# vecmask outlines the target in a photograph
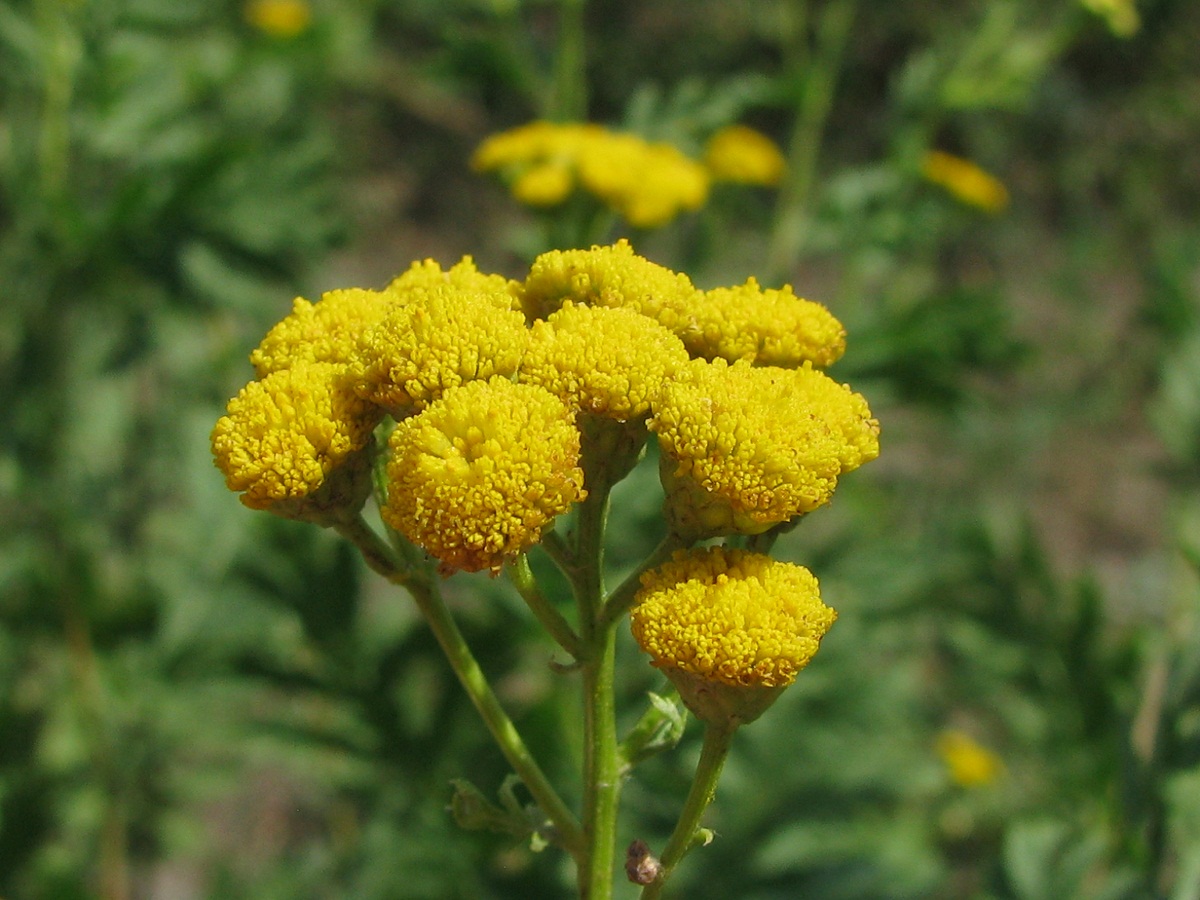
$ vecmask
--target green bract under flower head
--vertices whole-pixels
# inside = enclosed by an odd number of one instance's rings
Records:
[[[451,388],[422,412],[399,423],[391,437],[388,468],[388,499],[382,515],[388,524],[441,561],[445,570],[498,570],[505,560],[537,543],[552,520],[586,495],[579,460],[579,434],[573,423],[573,412],[559,399],[536,385],[517,384],[499,377]]]

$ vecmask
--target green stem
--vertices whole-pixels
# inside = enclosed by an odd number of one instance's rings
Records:
[[[579,562],[571,575],[579,606],[583,648],[582,669],[583,674],[584,726],[583,821],[588,843],[586,863],[580,870],[580,895],[585,900],[610,900],[614,883],[615,843],[618,804],[621,785],[619,745],[616,726],[614,686],[615,658],[615,629],[603,619],[603,540],[611,485],[601,474],[589,486],[589,497],[580,507],[575,558]]]
[[[559,34],[554,69],[554,80],[546,117],[555,121],[586,121],[587,113],[586,50],[585,45],[586,33],[584,20],[585,0],[560,0]]]
[[[428,623],[457,677],[511,766],[557,831],[558,842],[579,862],[583,858],[585,844],[583,831],[577,819],[558,794],[528,749],[512,721],[502,707],[434,583],[425,578],[411,577],[390,546],[360,517],[337,526],[338,532],[358,546],[370,568],[408,590]]]
[[[606,626],[614,624],[631,607],[640,583],[641,576],[647,571],[661,564],[670,558],[674,552],[687,546],[687,542],[671,531],[649,555],[609,596],[602,612],[602,621]]]
[[[682,858],[700,837],[699,824],[704,812],[714,798],[717,785],[737,726],[732,724],[706,725],[700,757],[690,790],[675,828],[660,859],[661,869],[657,878],[643,889],[640,900],[655,900],[660,897],[667,881]]]
[[[807,49],[806,4],[799,4],[798,20],[792,27],[793,76],[802,79],[795,120],[788,147],[788,174],[779,196],[776,217],[769,248],[767,268],[774,280],[788,280],[803,247],[806,235],[806,223],[821,145],[855,11],[855,0],[834,0],[826,8],[817,25],[815,54],[810,58]]]
[[[522,554],[506,565],[505,570],[510,580],[535,616],[562,648],[578,660],[581,654],[581,645],[579,637],[566,619],[547,599],[540,589],[530,566],[527,555]]]

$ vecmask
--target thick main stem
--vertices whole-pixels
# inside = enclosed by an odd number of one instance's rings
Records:
[[[579,607],[581,627],[585,742],[583,823],[588,846],[586,861],[580,872],[580,895],[587,900],[611,900],[615,859],[615,837],[620,786],[620,761],[616,725],[614,690],[615,654],[615,627],[603,618],[603,538],[611,486],[602,470],[593,469],[588,498],[580,509],[575,557],[577,562],[573,582]]]
[[[700,818],[715,796],[716,787],[726,759],[737,726],[729,724],[715,725],[706,725],[701,754],[689,793],[675,828],[660,858],[661,869],[657,878],[643,889],[640,900],[655,900],[660,897],[667,881],[682,858],[698,838]]]

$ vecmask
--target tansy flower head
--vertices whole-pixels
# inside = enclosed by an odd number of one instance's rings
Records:
[[[439,282],[420,288],[392,288],[403,293],[409,301],[395,307],[380,323],[360,338],[356,363],[348,370],[359,393],[399,418],[436,400],[446,389],[469,381],[515,373],[529,336],[523,315],[512,307],[512,297],[506,287],[483,290]]]
[[[423,292],[448,286],[490,294],[508,294],[514,309],[519,307],[518,295],[520,284],[501,275],[479,272],[471,256],[465,256],[449,269],[444,271],[436,261],[429,259],[412,263],[409,269],[394,279],[388,286],[388,290],[402,302],[409,302]]]
[[[382,320],[390,308],[398,302],[394,293],[355,289],[343,289],[326,292],[318,303],[313,304],[302,298],[296,298],[293,303],[293,311],[271,329],[251,355],[250,359],[259,377],[300,363],[323,362],[348,364],[356,354],[359,335]]]
[[[697,292],[688,277],[636,255],[627,241],[623,239],[612,246],[594,246],[589,250],[552,251],[536,257],[522,288],[522,304],[529,319],[545,318],[567,301],[599,307],[627,307],[653,319],[672,331],[682,331],[689,322],[688,307]]]
[[[983,787],[996,781],[1004,773],[1004,764],[998,756],[965,733],[957,730],[946,730],[937,735],[936,748],[952,780],[959,786],[968,788]]]
[[[817,580],[807,569],[747,551],[715,547],[677,552],[672,560],[642,576],[642,585],[631,612],[631,628],[638,644],[681,690],[681,695],[701,718],[710,721],[736,714],[743,722],[757,716],[815,655],[820,641],[837,616],[834,611],[821,602]]]
[[[762,133],[743,125],[732,125],[721,129],[711,136],[705,147],[704,161],[714,179],[749,185],[773,186],[779,183],[785,171],[786,163],[782,153],[774,142]]]
[[[926,179],[944,188],[961,202],[989,213],[999,213],[1007,207],[1009,200],[1008,192],[1003,183],[971,161],[934,149],[926,154],[922,164],[922,173]]]
[[[694,298],[691,309],[694,325],[682,334],[690,354],[710,360],[719,357],[731,361],[744,359],[754,364],[790,368],[809,362],[818,367],[827,367],[840,358],[845,348],[845,332],[840,322],[821,304],[796,297],[789,285],[779,289],[762,289],[753,277],[741,286],[709,290]]]
[[[472,157],[472,166],[479,171],[504,171],[515,199],[531,206],[552,206],[565,200],[578,184],[636,227],[651,228],[665,225],[682,211],[698,209],[708,199],[709,175],[706,168],[667,143],[649,143],[637,135],[610,131],[596,124],[536,122],[488,137]]]
[[[569,301],[546,320],[535,321],[531,330],[530,343],[520,370],[519,381],[538,384],[576,408],[592,414],[624,421],[644,416],[649,412],[651,398],[657,395],[664,383],[689,360],[681,340],[656,322],[629,308],[606,308],[575,305]]]
[[[635,228],[654,228],[664,226],[682,212],[698,210],[706,202],[709,191],[709,175],[706,169],[673,146],[662,142],[649,143],[632,134],[609,134],[606,139],[584,143],[579,160],[579,178],[584,187],[618,212]]]
[[[211,435],[216,464],[223,472],[230,490],[242,492],[241,500],[246,506],[303,518],[307,512],[323,512],[347,505],[357,509],[365,499],[370,479],[326,487],[335,472],[370,443],[372,431],[382,415],[377,408],[353,394],[343,383],[343,368],[332,363],[310,363],[279,370],[249,384],[228,404],[227,414],[219,419]]]
[[[666,512],[672,528],[680,534],[696,538],[732,533],[759,533],[822,505],[831,497],[839,476],[878,455],[878,426],[863,398],[809,366],[798,369],[757,368],[742,360],[731,365],[720,359],[710,363],[693,360],[661,393],[649,423],[663,451],[661,470],[667,495]]]
[[[388,499],[381,515],[388,524],[441,561],[443,570],[498,570],[505,559],[537,543],[552,519],[586,496],[579,459],[579,434],[573,423],[573,414],[563,402],[540,387],[494,378],[453,387],[419,414],[400,422],[391,436],[388,469]]]
[[[307,29],[311,22],[312,12],[309,3],[304,0],[251,0],[244,6],[244,15],[249,24],[272,37],[286,39],[295,37]]]

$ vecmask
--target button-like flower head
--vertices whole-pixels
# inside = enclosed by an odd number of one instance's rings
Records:
[[[681,340],[656,322],[631,309],[581,306],[569,302],[547,319],[534,322],[519,378],[523,382],[538,384],[576,408],[597,416],[626,421],[647,415],[652,401],[666,383],[689,359]]]
[[[586,188],[619,213],[635,228],[654,228],[664,226],[682,212],[696,210],[703,206],[709,195],[709,175],[704,166],[688,157],[672,145],[660,142],[649,143],[634,135],[609,133],[604,140],[587,142],[582,148],[579,161],[579,179]]]
[[[705,721],[723,720],[735,715],[742,722],[753,720],[817,653],[819,642],[836,618],[836,612],[821,602],[817,580],[806,568],[747,551],[715,547],[677,552],[672,560],[642,576],[642,584],[631,613],[631,628],[638,644],[680,689],[683,700]]]
[[[408,270],[395,278],[388,286],[387,290],[396,296],[404,304],[411,302],[422,293],[449,286],[470,291],[492,294],[506,294],[510,297],[513,308],[519,309],[518,293],[520,289],[520,283],[506,278],[502,275],[480,272],[471,256],[464,256],[460,261],[444,271],[436,261],[429,259],[413,262]]]
[[[657,321],[669,330],[680,332],[690,322],[688,308],[697,292],[688,277],[636,255],[627,241],[623,239],[611,246],[594,246],[588,250],[550,251],[536,258],[525,281],[522,291],[522,303],[529,319],[546,318],[568,300],[589,306],[630,308]]]
[[[754,278],[749,278],[742,286],[712,289],[696,297],[691,308],[696,325],[683,334],[684,341],[693,356],[711,360],[720,357],[732,362],[741,359],[763,366],[796,367],[807,361],[823,369],[839,359],[845,350],[845,329],[824,305],[796,297],[788,285],[778,289],[762,289]]]
[[[228,404],[227,414],[219,419],[212,433],[212,447],[217,466],[224,472],[228,488],[242,493],[240,500],[247,506],[299,518],[345,507],[360,508],[366,496],[370,478],[353,479],[353,484],[331,483],[335,473],[369,445],[372,431],[383,413],[353,393],[344,382],[343,368],[331,363],[310,363],[282,369],[249,384]]]
[[[697,538],[737,532],[754,535],[816,508],[831,498],[839,476],[878,456],[878,425],[862,397],[807,365],[799,369],[757,368],[742,360],[731,365],[720,359],[710,363],[694,360],[661,392],[648,427],[657,434],[663,454],[661,470],[667,495],[666,510],[671,527],[680,534]]]
[[[394,308],[382,322],[361,337],[357,361],[350,371],[359,393],[399,418],[436,400],[446,389],[470,381],[515,373],[529,336],[523,315],[512,307],[512,298],[507,289],[481,290],[437,282],[430,286],[404,292],[407,302]]]
[[[779,183],[786,168],[785,158],[776,144],[762,133],[743,125],[732,125],[715,132],[705,145],[704,162],[715,180],[751,185],[773,186]]]
[[[398,301],[394,292],[357,289],[343,289],[326,292],[318,303],[313,304],[302,298],[295,298],[292,312],[271,329],[250,357],[259,377],[298,364],[317,362],[348,364],[356,354],[359,336],[382,320]]]
[[[572,412],[561,400],[536,385],[516,384],[499,377],[451,388],[419,414],[400,422],[391,436],[388,468],[388,501],[382,512],[384,521],[442,562],[444,570],[498,570],[505,559],[536,544],[555,517],[586,496],[578,463],[580,448]]]

